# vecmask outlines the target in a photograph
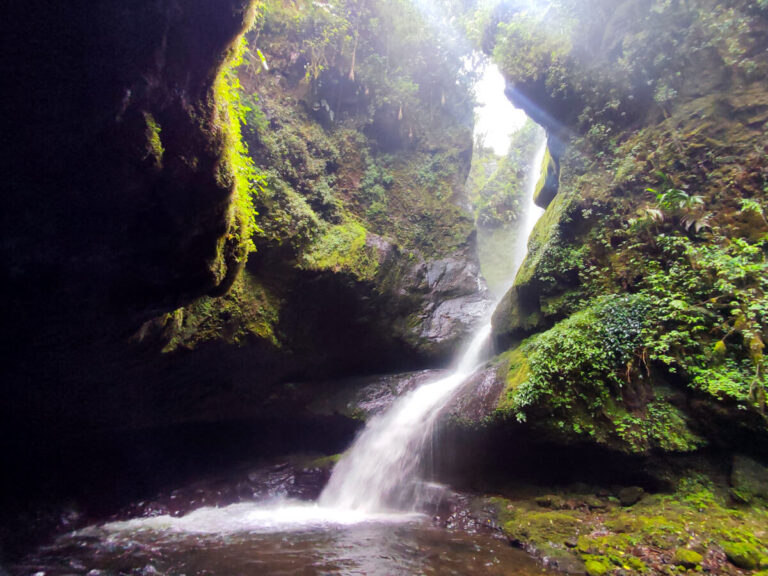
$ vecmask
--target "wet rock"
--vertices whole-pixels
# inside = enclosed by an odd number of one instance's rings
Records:
[[[164,515],[182,516],[197,508],[208,506],[221,507],[240,502],[267,501],[282,498],[288,498],[302,500],[314,500],[319,496],[328,480],[334,463],[332,458],[312,459],[305,457],[294,460],[259,466],[231,473],[226,476],[201,480],[189,485],[180,487],[168,493],[161,493],[150,500],[140,501],[125,508],[111,518],[117,520]]]
[[[562,155],[562,150],[558,149],[558,156],[551,148],[556,148],[549,143],[547,149],[541,168],[540,177],[536,185],[534,193],[534,201],[540,208],[547,208],[557,194],[559,187],[560,165],[560,159]]]
[[[315,415],[342,415],[355,420],[366,420],[389,407],[399,397],[429,381],[442,377],[446,372],[442,370],[423,370],[412,372],[351,378],[319,383],[313,382],[291,385],[288,397],[275,399],[277,404],[289,403],[301,397],[303,401],[294,404],[297,408],[304,402],[307,410]]]
[[[462,387],[447,406],[446,413],[451,420],[469,424],[477,424],[491,416],[496,408],[499,397],[505,385],[505,380],[499,375],[500,365],[492,363],[474,373]]]
[[[412,324],[416,326],[407,336],[408,340],[414,342],[419,349],[441,355],[450,354],[461,341],[473,330],[486,314],[492,302],[492,298],[481,279],[479,264],[471,250],[463,249],[443,259],[418,264],[410,270],[403,287],[406,292],[423,294],[419,311],[414,315]]]

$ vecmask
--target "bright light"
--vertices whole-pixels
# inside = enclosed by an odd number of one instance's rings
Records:
[[[475,136],[483,135],[485,145],[491,147],[498,156],[505,156],[508,150],[511,134],[518,130],[525,124],[526,116],[523,111],[513,106],[504,94],[505,86],[505,81],[495,64],[490,63],[485,66],[483,75],[476,85],[475,89],[478,105],[475,110],[476,117]]]

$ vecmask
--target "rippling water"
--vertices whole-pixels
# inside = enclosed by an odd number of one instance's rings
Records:
[[[473,534],[434,527],[427,517],[416,515],[378,515],[332,514],[314,505],[291,504],[265,508],[254,504],[237,504],[223,508],[203,508],[181,518],[165,516],[112,523],[79,531],[65,536],[12,569],[13,574],[56,576],[73,575],[102,576],[123,574],[147,576],[157,574],[180,576],[347,575],[383,576],[428,574],[443,575],[533,575],[545,572],[522,551],[511,548],[507,542],[486,534]]]

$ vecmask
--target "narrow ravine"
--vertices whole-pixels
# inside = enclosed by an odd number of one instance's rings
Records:
[[[478,327],[447,375],[432,380],[398,398],[390,407],[372,418],[333,470],[332,477],[315,503],[279,498],[270,502],[244,502],[222,507],[202,507],[182,516],[166,514],[112,522],[73,532],[32,558],[18,573],[64,574],[75,568],[94,575],[140,569],[138,573],[200,573],[339,574],[508,574],[512,566],[517,574],[541,574],[541,568],[523,553],[486,533],[447,531],[433,525],[426,513],[425,502],[438,486],[424,477],[423,467],[441,411],[488,357],[493,305],[488,308],[485,321]],[[525,255],[527,238],[542,211],[533,205],[532,195],[544,150],[543,142],[531,159],[526,180],[526,206],[519,219],[516,246],[508,246],[517,271]],[[507,281],[512,286],[514,274]]]

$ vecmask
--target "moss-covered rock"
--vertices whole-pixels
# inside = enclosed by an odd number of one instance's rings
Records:
[[[689,569],[693,569],[701,565],[704,557],[696,551],[684,548],[679,548],[674,552],[673,560],[674,564]]]
[[[602,562],[595,560],[588,560],[585,564],[586,571],[589,576],[604,576],[610,571],[610,567]]]
[[[731,493],[733,497],[742,502],[748,503],[758,499],[768,500],[768,468],[756,461],[748,457],[738,454],[734,456],[731,476],[730,480],[731,484]]]
[[[558,158],[553,157],[551,150],[547,148],[541,168],[540,176],[534,191],[534,202],[542,208],[547,208],[557,194],[559,187],[559,179],[560,171]]]
[[[596,443],[636,453],[660,450],[670,453],[692,452],[709,443],[738,450],[745,442],[768,446],[768,422],[764,400],[768,387],[763,350],[768,270],[765,263],[767,223],[764,219],[767,178],[764,162],[767,105],[765,79],[747,70],[765,69],[766,24],[762,10],[747,2],[654,6],[634,0],[617,3],[599,2],[589,8],[568,0],[544,12],[500,5],[490,17],[484,41],[508,80],[508,94],[547,128],[555,145],[560,145],[558,191],[531,236],[528,256],[493,318],[495,342],[502,349],[522,349],[529,373],[500,402],[504,416],[515,415],[514,405],[529,406],[528,420],[552,441]],[[597,298],[627,295],[647,300],[648,309],[639,315],[635,341],[621,359],[601,355],[611,346],[592,325],[610,325],[619,312],[588,320]],[[664,43],[674,42],[679,58],[662,58]],[[621,46],[616,52],[596,50],[598,36],[604,46]],[[732,497],[745,503],[751,496],[734,489]],[[538,380],[537,371],[547,364],[554,367]],[[728,56],[727,42],[742,59]]]
[[[641,500],[644,495],[644,491],[641,487],[635,486],[622,488],[618,493],[618,497],[622,506],[632,506]]]
[[[743,542],[723,542],[722,547],[729,561],[738,567],[747,570],[753,570],[758,568],[761,557],[758,548],[749,543]]]
[[[736,510],[726,505],[727,486],[713,483],[709,476],[710,472],[689,471],[680,479],[676,489],[667,494],[651,494],[630,508],[615,506],[595,510],[583,504],[584,495],[569,489],[554,490],[550,487],[519,485],[506,491],[508,499],[496,497],[492,500],[504,534],[545,561],[549,554],[566,554],[583,563],[582,570],[604,573],[651,574],[669,574],[670,566],[678,566],[677,570],[702,570],[724,574],[735,573],[729,562],[738,557],[739,568],[751,570],[756,568],[768,542],[764,530],[766,511],[758,508]],[[573,504],[568,511],[545,511],[537,504],[543,500],[550,502],[559,501]]]

